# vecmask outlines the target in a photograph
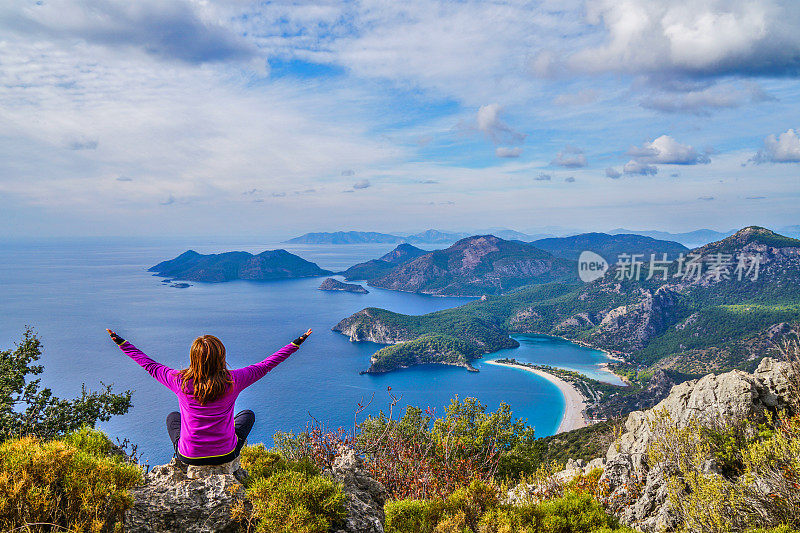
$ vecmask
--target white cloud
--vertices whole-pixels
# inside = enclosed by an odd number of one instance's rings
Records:
[[[551,164],[568,168],[579,168],[587,166],[588,162],[586,157],[582,150],[574,146],[568,145],[562,151],[558,152],[554,160],[551,161]]]
[[[77,40],[113,48],[134,48],[151,55],[193,63],[201,63],[241,59],[250,60],[256,56],[257,50],[253,43],[243,39],[232,29],[211,18],[210,10],[203,10],[200,3],[181,0],[166,2],[155,0],[139,0],[132,2],[121,0],[49,0],[23,9],[0,7],[0,27],[5,27],[7,32],[29,35],[37,39],[71,41]]]
[[[481,132],[495,144],[518,144],[524,141],[525,135],[513,129],[501,119],[502,111],[502,107],[496,103],[491,103],[480,107],[477,113],[476,120],[476,127]]]
[[[794,129],[790,129],[785,132],[777,136],[773,134],[768,135],[764,140],[763,146],[752,159],[755,163],[777,163],[800,162],[800,138]]]
[[[502,158],[515,158],[519,157],[522,153],[522,148],[518,147],[497,147],[495,151],[496,156]]]
[[[635,175],[655,175],[658,171],[657,167],[635,160],[631,160],[623,166],[623,173],[628,174]]]
[[[612,167],[609,167],[605,169],[605,173],[606,177],[613,179],[617,179],[622,176],[622,173]]]
[[[568,59],[569,67],[586,72],[626,71],[631,72],[674,72],[692,75],[797,75],[800,70],[800,4],[794,0],[674,0],[666,3],[661,0],[598,0],[587,3],[587,21],[591,24],[604,26],[608,37],[602,45],[583,48]]]
[[[671,137],[666,135],[662,135],[651,142],[646,142],[640,147],[632,147],[628,150],[627,155],[634,157],[637,162],[645,164],[678,164],[683,165],[706,164],[711,163],[707,153],[699,153],[692,146],[680,144]]]
[[[551,181],[552,177],[550,174],[540,173],[537,177],[533,178],[537,181]]]
[[[370,187],[371,185],[370,181],[366,179],[362,180],[357,181],[359,182],[354,183],[352,187],[357,190],[360,189],[365,189]]]

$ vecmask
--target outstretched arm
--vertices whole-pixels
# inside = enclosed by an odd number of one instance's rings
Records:
[[[285,360],[293,353],[298,350],[299,347],[311,333],[312,329],[308,329],[307,332],[266,358],[260,362],[231,372],[236,388],[240,391],[262,378],[268,372]]]
[[[149,373],[151,376],[174,392],[177,392],[179,385],[178,381],[175,377],[175,370],[153,360],[134,346],[133,344],[123,339],[113,331],[107,329],[108,333],[121,350]]]

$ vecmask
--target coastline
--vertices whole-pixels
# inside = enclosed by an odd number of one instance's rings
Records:
[[[550,337],[561,339],[580,346],[601,352],[611,361],[620,362],[625,362],[624,356],[618,352],[613,352],[594,346],[587,342],[582,340],[572,339],[559,335],[536,333],[514,333],[509,335],[512,339],[514,335],[532,335]],[[632,386],[627,378],[613,371],[610,367],[608,362],[604,362],[599,364],[599,369],[615,376],[628,386]]]
[[[485,363],[500,366],[519,369],[536,374],[557,386],[565,400],[565,406],[561,421],[556,431],[556,434],[588,426],[589,424],[584,414],[586,407],[586,400],[574,386],[552,374],[533,368],[522,365],[496,362],[496,360],[486,360]]]

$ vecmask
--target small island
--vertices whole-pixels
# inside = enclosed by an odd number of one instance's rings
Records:
[[[363,294],[369,293],[369,291],[359,284],[344,283],[333,278],[326,278],[319,287],[319,290],[330,291],[340,291]]]
[[[256,255],[246,252],[229,252],[217,254],[201,254],[192,250],[187,251],[171,260],[164,261],[150,268],[155,275],[170,278],[174,281],[217,282],[225,282],[235,280],[248,280],[255,281],[285,279],[331,275],[332,271],[321,269],[318,265],[281,249],[276,250],[268,250]]]
[[[183,282],[179,282],[177,283],[173,283],[169,285],[170,287],[175,288],[179,288],[181,289],[190,287],[191,285],[187,283]]]

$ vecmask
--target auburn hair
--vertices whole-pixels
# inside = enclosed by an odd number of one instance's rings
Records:
[[[190,367],[180,371],[181,387],[186,394],[191,394],[201,405],[221,397],[233,383],[231,376],[226,364],[225,347],[219,339],[212,335],[204,335],[195,339],[190,350]],[[187,390],[187,382],[192,379],[192,391]]]

